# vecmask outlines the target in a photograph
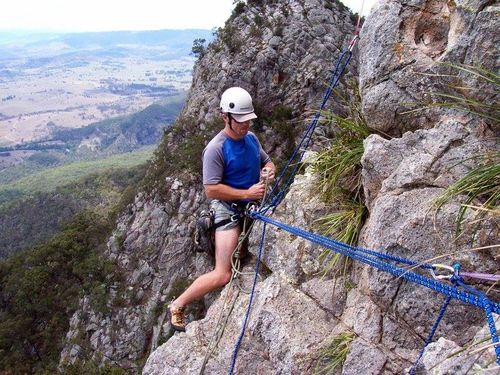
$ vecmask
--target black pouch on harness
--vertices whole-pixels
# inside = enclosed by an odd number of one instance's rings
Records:
[[[195,247],[197,252],[207,252],[210,256],[215,256],[215,230],[216,228],[214,222],[215,216],[213,210],[202,210],[196,220],[196,226],[194,239]]]
[[[240,221],[241,217],[239,214],[232,215],[231,218],[225,219],[215,225],[215,212],[211,209],[209,210],[202,210],[196,220],[196,226],[194,238],[195,247],[197,252],[207,252],[211,256],[215,257],[215,232],[218,227],[221,227],[231,222]]]

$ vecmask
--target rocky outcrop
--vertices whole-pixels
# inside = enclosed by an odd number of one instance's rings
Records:
[[[255,129],[268,152],[277,160],[283,155],[289,142],[305,128],[308,111],[317,106],[330,75],[329,70],[354,29],[349,11],[334,2],[292,0],[284,2],[263,1],[252,2],[239,14],[235,13],[195,66],[192,86],[179,120],[187,125],[177,133],[168,133],[162,146],[175,148],[184,139],[191,137],[198,140],[210,138],[214,120],[219,117],[218,104],[219,98],[224,89],[232,85],[241,85],[252,93],[260,118]],[[148,354],[171,336],[166,318],[166,306],[170,298],[179,293],[195,278],[213,267],[213,260],[204,254],[195,254],[192,241],[194,215],[206,201],[198,176],[192,176],[187,172],[161,180],[153,193],[140,195],[119,220],[115,233],[108,243],[108,255],[118,266],[118,280],[112,282],[99,306],[89,298],[82,299],[78,310],[73,317],[61,358],[61,365],[87,359],[128,369],[132,372],[139,372]],[[214,293],[187,311],[191,320],[200,319],[218,295]],[[293,111],[287,121],[276,122],[272,109],[279,106]],[[357,63],[354,57],[346,77],[355,78]],[[182,156],[183,149],[176,149],[174,156]],[[175,163],[175,160],[163,160],[164,164]]]
[[[69,331],[66,338],[67,343],[61,356],[61,365],[73,363],[79,359],[89,357],[97,362],[103,362],[132,370],[140,368],[145,354],[156,347],[161,338],[159,333],[152,341],[152,332],[161,331],[167,303],[177,293],[187,285],[193,274],[206,271],[209,263],[202,263],[196,258],[191,236],[194,222],[188,219],[205,199],[198,184],[193,181],[172,178],[168,182],[170,189],[168,202],[161,202],[145,200],[143,195],[138,195],[126,214],[118,221],[116,230],[108,243],[107,257],[117,265],[121,279],[112,282],[105,300],[99,306],[88,297],[82,299],[78,310],[71,319]],[[200,316],[195,305],[191,311],[193,317]],[[162,334],[168,336],[168,328]]]
[[[465,269],[494,273],[499,268],[492,248],[469,252],[474,247],[493,245],[499,234],[498,223],[485,219],[477,232],[467,231],[456,241],[454,233],[459,202],[444,205],[437,213],[433,208],[433,199],[449,185],[469,171],[478,162],[468,156],[499,149],[491,123],[474,115],[447,108],[431,108],[403,115],[403,102],[417,102],[448,86],[434,76],[443,60],[462,64],[477,61],[489,68],[493,65],[484,33],[494,23],[477,21],[498,10],[492,2],[429,0],[401,1],[382,0],[366,21],[361,34],[360,49],[361,70],[359,80],[367,124],[380,133],[366,138],[362,163],[362,179],[369,215],[361,233],[362,246],[422,262],[452,252],[439,262],[459,261]],[[322,248],[268,226],[264,244],[263,262],[250,319],[236,363],[236,373],[304,374],[322,370],[333,359],[327,354],[341,342],[349,348],[342,369],[334,370],[346,374],[402,374],[413,365],[433,324],[444,298],[429,290],[359,263],[351,263],[344,272],[334,268],[326,272]],[[197,276],[211,266],[204,256],[185,252],[191,245],[188,235],[192,230],[184,216],[195,211],[204,199],[194,180],[186,177],[168,180],[170,204],[165,206],[151,197],[138,197],[129,215],[124,215],[109,248],[110,256],[118,260],[133,296],[142,293],[139,300],[126,299],[123,307],[107,301],[112,313],[99,315],[82,300],[82,309],[75,315],[68,338],[87,335],[96,358],[104,353],[104,361],[139,370],[141,359],[154,348],[143,369],[144,374],[192,374],[200,371],[221,313],[228,310],[228,303],[239,293],[221,340],[206,362],[205,374],[227,372],[250,296],[228,285],[219,295],[210,295],[201,308],[204,318],[188,324],[186,333],[177,333],[158,347],[165,311],[162,307],[175,288],[175,280]],[[195,119],[203,130],[215,118],[218,94],[227,86],[237,84],[250,90],[264,110],[282,103],[293,108],[296,120],[321,97],[332,56],[336,56],[347,30],[353,30],[348,16],[336,2],[309,0],[281,2],[251,1],[241,14],[234,14],[218,38],[195,67],[193,84],[183,116]],[[469,348],[474,339],[484,338],[484,312],[472,307],[453,301],[438,329],[436,342],[427,349],[419,370],[427,374],[466,369],[474,355]],[[317,176],[308,168],[295,182],[273,217],[301,228],[317,230],[316,219],[335,209],[319,199]],[[264,123],[261,135],[271,152],[282,152],[280,143],[272,140],[272,128]],[[261,224],[256,225],[249,246],[254,255],[259,247]],[[78,358],[78,345],[68,345],[62,358]],[[476,365],[491,368],[491,347]],[[246,290],[251,286],[251,274],[243,277]],[[485,85],[479,95],[491,95],[491,87]],[[475,87],[474,78],[464,75],[462,79]],[[244,266],[250,274],[254,264]],[[269,27],[257,28],[265,21]],[[191,312],[191,319],[201,316]],[[341,112],[342,106],[331,105]],[[347,74],[356,76],[356,69]]]
[[[451,87],[442,83],[446,82],[435,77],[440,74],[457,74],[450,70],[446,63],[459,63],[469,65],[477,65],[494,72],[498,65],[495,51],[498,41],[497,24],[493,21],[498,15],[499,9],[495,2],[480,0],[417,0],[408,2],[395,0],[381,0],[375,5],[367,19],[360,38],[360,86],[363,99],[363,112],[370,121],[370,126],[385,133],[398,136],[408,130],[432,127],[446,111],[436,110],[408,112],[429,103],[442,101],[444,97],[434,95],[438,93],[450,93]],[[491,90],[484,90],[486,83],[473,76],[461,75],[462,81],[455,85],[473,88],[473,96],[478,99],[493,99]]]
[[[202,124],[217,115],[220,93],[229,86],[242,86],[250,92],[259,111],[270,112],[279,105],[293,109],[294,118],[304,118],[308,116],[303,112],[317,109],[337,58],[352,36],[354,28],[350,13],[335,1],[303,0],[290,0],[285,1],[250,1],[241,14],[234,13],[223,30],[218,31],[218,39],[209,46],[205,55],[196,65],[193,74],[193,84],[188,95],[188,104],[184,109],[184,114],[199,119]],[[355,57],[341,85],[356,75],[357,62]]]

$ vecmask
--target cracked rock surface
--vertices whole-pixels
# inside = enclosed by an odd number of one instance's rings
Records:
[[[477,165],[477,155],[499,150],[499,129],[483,118],[454,109],[433,107],[407,113],[407,104],[436,98],[449,84],[436,78],[436,73],[451,72],[441,62],[481,65],[494,71],[497,57],[492,48],[498,41],[498,6],[496,1],[464,0],[381,0],[363,25],[359,47],[359,76],[355,59],[346,79],[359,77],[363,113],[369,126],[377,131],[365,140],[362,162],[362,183],[368,211],[359,246],[421,262],[451,253],[439,262],[459,261],[465,271],[498,273],[498,259],[493,246],[500,236],[499,223],[490,217],[477,229],[466,229],[458,239],[454,236],[460,198],[434,210],[433,199]],[[332,362],[332,358],[322,354],[344,336],[349,348],[344,364],[334,371],[339,374],[403,374],[414,364],[444,300],[444,296],[358,262],[351,262],[344,271],[343,263],[326,272],[323,248],[268,225],[261,268],[248,327],[241,344],[235,374],[312,374]],[[239,294],[221,340],[206,362],[205,374],[227,374],[250,296],[229,286],[207,297],[198,311],[190,311],[187,331],[170,336],[165,306],[169,298],[185,288],[186,282],[214,266],[206,256],[192,253],[192,221],[186,219],[206,202],[196,179],[169,177],[167,203],[140,194],[119,221],[115,235],[109,241],[109,256],[119,262],[125,281],[126,290],[112,290],[108,313],[97,312],[85,298],[73,319],[61,360],[73,361],[91,353],[93,359],[148,375],[199,374],[222,311]],[[217,96],[224,87],[236,84],[246,87],[261,105],[271,107],[283,104],[294,109],[293,117],[297,124],[321,98],[330,67],[353,26],[347,11],[334,1],[292,0],[284,1],[251,1],[251,6],[228,22],[234,27],[233,42],[244,41],[246,48],[236,51],[237,45],[216,43],[197,64],[184,114],[203,127],[217,115]],[[484,311],[453,300],[421,362],[419,374],[464,373],[473,365],[477,371],[496,369],[491,348],[478,360],[468,347],[487,336]],[[307,167],[296,179],[273,218],[311,231],[318,231],[317,219],[339,208],[320,199],[318,177]],[[472,85],[471,95],[482,100],[496,100],[498,94],[487,84],[460,72],[460,84]],[[262,227],[257,223],[250,240],[252,257],[244,267],[243,290],[249,290]],[[283,150],[271,129],[266,129],[264,146],[273,156]],[[260,18],[272,26],[256,30],[252,25]],[[344,109],[332,103],[331,109]]]

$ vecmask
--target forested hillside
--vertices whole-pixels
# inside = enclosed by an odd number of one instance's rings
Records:
[[[153,375],[234,373],[269,374],[404,374],[414,366],[418,374],[463,374],[495,372],[499,361],[492,338],[491,307],[498,309],[498,240],[499,159],[498,77],[495,72],[496,1],[381,0],[361,28],[357,47],[343,55],[356,32],[356,18],[337,0],[252,0],[236,2],[234,11],[213,42],[199,49],[186,104],[176,121],[164,134],[136,190],[131,188],[116,206],[79,216],[62,234],[0,265],[0,371],[49,373],[58,370],[72,374],[136,374]],[[197,277],[214,268],[214,258],[194,250],[195,216],[208,204],[200,176],[200,155],[204,146],[221,128],[219,96],[227,87],[242,86],[252,94],[258,119],[252,129],[280,169],[293,151],[302,152],[301,136],[311,122],[327,89],[339,56],[353,57],[321,115],[305,159],[291,164],[300,171],[283,193],[281,204],[258,216],[249,239],[249,256],[235,282],[188,306],[186,332],[172,333],[167,304]],[[106,176],[103,181],[104,191],[117,177]],[[491,279],[473,279],[482,273]]]

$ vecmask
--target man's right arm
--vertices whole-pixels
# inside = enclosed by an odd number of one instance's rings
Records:
[[[236,189],[229,186],[221,183],[215,184],[205,184],[204,186],[206,194],[208,198],[222,200],[226,201],[241,200],[256,200],[261,199],[264,195],[265,189],[265,185],[261,182],[253,185],[247,189]]]

